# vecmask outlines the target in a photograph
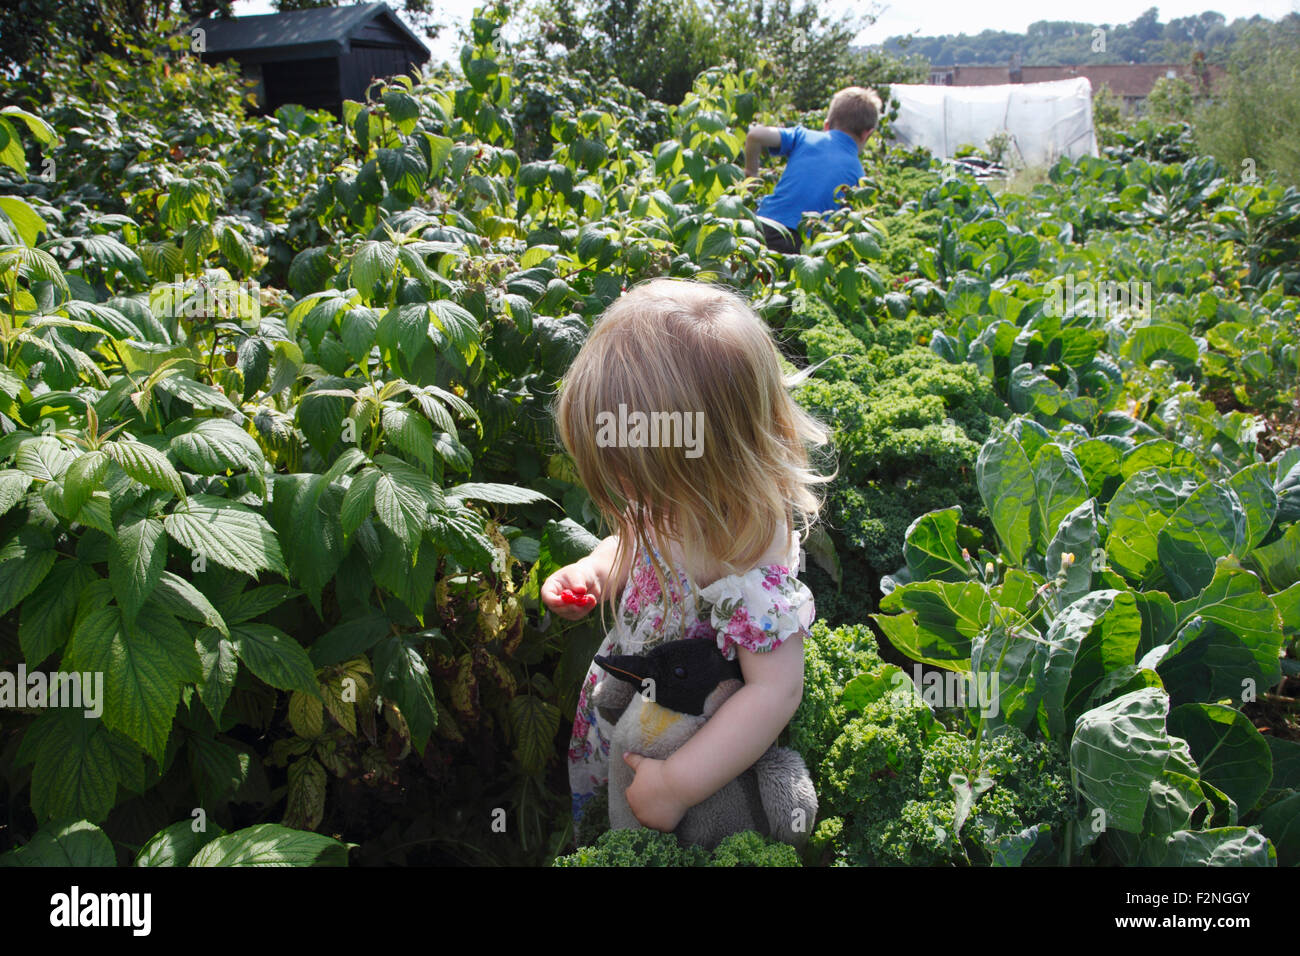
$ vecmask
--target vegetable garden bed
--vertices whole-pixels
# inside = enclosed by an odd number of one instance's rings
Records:
[[[580,679],[601,636],[594,622],[565,628],[539,614],[538,582],[593,546],[594,513],[552,435],[546,406],[593,319],[628,285],[660,274],[724,282],[750,295],[797,368],[819,365],[795,395],[835,429],[837,478],[806,569],[821,614],[808,645],[804,702],[785,736],[812,768],[824,809],[805,864],[1297,864],[1300,856],[1300,728],[1296,708],[1300,619],[1300,326],[1300,194],[1269,179],[1241,184],[1210,158],[1128,155],[1059,163],[1030,195],[999,195],[920,156],[882,150],[802,255],[779,257],[762,246],[736,160],[751,120],[792,121],[756,72],[706,71],[680,107],[499,55],[491,21],[476,19],[461,76],[392,82],[335,118],[292,108],[250,119],[235,77],[176,53],[50,65],[48,101],[10,87],[0,132],[0,671],[103,673],[103,712],[7,704],[0,720],[0,863],[143,863],[344,862],[363,863],[793,863],[780,849],[742,838],[698,859],[653,837],[609,838],[576,854],[563,761]],[[912,682],[913,664],[997,682],[999,707],[932,705]],[[1149,308],[1052,308],[1052,283],[1065,278],[1149,287]]]

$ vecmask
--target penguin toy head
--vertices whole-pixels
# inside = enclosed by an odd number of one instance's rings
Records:
[[[640,655],[597,656],[594,661],[613,676],[632,684],[649,700],[666,709],[682,714],[697,716],[709,716],[744,682],[739,661],[727,659],[712,641],[698,638],[688,638],[663,643]]]

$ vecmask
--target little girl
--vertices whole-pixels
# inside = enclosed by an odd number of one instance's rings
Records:
[[[628,805],[643,826],[671,832],[686,812],[740,775],[771,746],[797,709],[802,695],[803,643],[815,613],[811,592],[796,577],[800,529],[805,533],[822,505],[815,487],[828,479],[809,468],[808,447],[826,443],[827,430],[792,401],[769,330],[739,296],[718,287],[685,280],[655,279],[629,290],[600,317],[565,377],[555,409],[559,435],[596,507],[614,532],[585,558],[553,573],[542,586],[541,599],[553,614],[576,620],[597,605],[616,614],[600,655],[637,654],[665,641],[687,638],[713,640],[729,659],[739,659],[745,683],[686,744],[665,761],[627,754],[636,778],[627,792]],[[591,703],[593,690],[609,675],[593,662],[581,687],[569,754],[574,820],[607,784],[611,727]],[[566,589],[595,600],[563,598]]]

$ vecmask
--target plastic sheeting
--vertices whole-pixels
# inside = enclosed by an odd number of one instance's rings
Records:
[[[980,86],[890,85],[890,96],[899,100],[898,118],[890,125],[896,141],[909,148],[923,146],[942,159],[952,158],[959,146],[969,144],[984,149],[992,135],[1004,130],[1013,138],[1003,162],[1035,166],[1049,165],[1062,156],[1073,158],[1098,154],[1091,107],[1091,87],[1088,78],[1082,78],[1040,83]]]

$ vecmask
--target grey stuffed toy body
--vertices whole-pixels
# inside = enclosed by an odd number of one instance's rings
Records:
[[[738,662],[728,661],[711,641],[693,638],[662,643],[646,654],[595,658],[597,663],[618,680],[603,679],[592,698],[602,717],[614,725],[609,756],[608,798],[610,829],[640,829],[625,796],[635,774],[622,758],[627,751],[665,760],[689,739],[744,683]],[[816,819],[817,801],[811,778],[801,757],[794,750],[773,745],[745,772],[706,800],[689,809],[674,832],[682,842],[713,849],[730,834],[751,830],[803,849]]]

